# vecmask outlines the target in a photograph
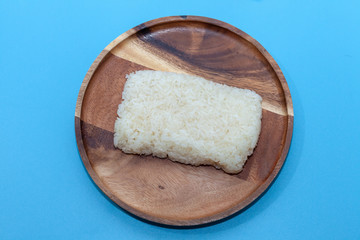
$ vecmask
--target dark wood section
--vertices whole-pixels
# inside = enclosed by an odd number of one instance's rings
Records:
[[[232,86],[251,89],[262,95],[266,100],[283,103],[283,95],[279,81],[268,81],[269,78],[276,79],[275,73],[266,59],[256,47],[243,38],[219,26],[207,23],[192,22],[178,22],[166,23],[156,26],[143,29],[127,41],[138,39],[143,42],[143,47],[154,54],[178,66],[185,71],[196,75],[200,75],[210,80],[212,80]]]
[[[79,151],[85,166],[93,180],[106,195],[124,209],[144,219],[164,224],[180,226],[198,225],[222,219],[244,208],[261,195],[275,178],[284,163],[291,140],[293,123],[293,116],[291,98],[285,79],[276,63],[261,45],[241,31],[225,23],[215,20],[201,17],[181,16],[158,19],[148,22],[128,31],[120,41],[112,43],[112,49],[106,49],[94,63],[85,78],[79,94],[76,111],[75,125],[76,135]],[[264,98],[262,128],[258,144],[253,154],[248,160],[241,173],[234,175],[228,174],[211,166],[202,166],[196,167],[150,156],[142,156],[124,153],[113,146],[113,131],[118,105],[121,101],[121,94],[127,74],[137,70],[148,69],[158,70],[164,68],[171,69],[183,69],[184,72],[201,76],[211,80],[233,86],[254,89]]]

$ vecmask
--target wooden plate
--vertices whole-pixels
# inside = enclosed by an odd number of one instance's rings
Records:
[[[291,96],[285,79],[279,67],[267,51],[254,39],[240,30],[224,22],[203,17],[189,16],[176,16],[157,19],[140,25],[122,34],[105,48],[96,59],[85,76],[78,97],[75,115],[75,129],[78,148],[85,167],[96,184],[110,199],[129,212],[141,218],[158,223],[176,226],[191,226],[213,222],[224,218],[246,207],[264,192],[277,175],[285,160],[292,136],[293,120],[293,110]],[[263,110],[262,129],[257,147],[240,174],[234,175],[227,174],[210,166],[195,167],[149,156],[125,154],[113,146],[113,131],[126,74],[142,69],[150,69],[192,74],[217,82],[242,88],[252,89],[263,97]]]

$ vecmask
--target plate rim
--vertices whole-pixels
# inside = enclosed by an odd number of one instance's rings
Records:
[[[230,24],[216,19],[200,16],[186,15],[181,16],[171,16],[154,19],[138,25],[123,33],[104,48],[91,65],[85,76],[81,85],[77,99],[75,111],[75,133],[78,150],[83,163],[88,173],[95,184],[105,195],[124,210],[134,216],[143,220],[162,225],[184,227],[199,226],[214,223],[230,217],[235,214],[245,209],[252,203],[266,192],[278,175],[286,159],[290,146],[292,138],[294,116],[292,99],[288,85],[284,76],[279,66],[273,58],[259,42],[246,33]],[[109,191],[98,175],[92,167],[87,155],[82,138],[81,123],[82,125],[81,114],[83,101],[87,87],[97,69],[114,47],[129,37],[146,28],[154,27],[156,25],[178,21],[183,22],[199,22],[214,25],[225,29],[232,32],[241,37],[257,48],[271,66],[280,82],[284,95],[286,105],[287,119],[287,126],[284,143],[281,154],[273,169],[267,179],[242,201],[234,206],[226,210],[207,217],[185,220],[175,220],[162,218],[153,216],[140,211],[128,205]]]

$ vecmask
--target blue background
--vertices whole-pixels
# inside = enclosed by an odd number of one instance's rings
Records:
[[[258,0],[238,1],[105,1],[2,1],[0,3],[0,233],[0,239],[194,239],[223,239],[227,238],[244,239],[360,239],[360,100],[359,96],[360,82],[360,1],[313,1]],[[275,182],[266,194],[247,210],[224,222],[203,228],[182,230],[165,228],[145,223],[127,214],[113,204],[97,189],[87,174],[77,150],[74,129],[74,114],[77,95],[83,79],[89,67],[103,48],[120,34],[137,25],[152,19],[172,15],[199,15],[218,19],[234,25],[258,40],[276,60],[286,77],[292,96],[295,114],[293,138],[287,161]]]

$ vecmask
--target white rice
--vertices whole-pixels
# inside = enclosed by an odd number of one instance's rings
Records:
[[[163,158],[167,157],[171,160],[187,164],[197,165],[212,165],[229,173],[237,173],[241,171],[249,155],[251,155],[257,143],[260,132],[262,112],[261,104],[262,100],[260,96],[251,90],[237,88],[215,83],[200,77],[181,74],[157,71],[145,70],[128,74],[122,95],[123,100],[118,109],[118,117],[115,123],[114,145],[126,153],[151,155]]]

